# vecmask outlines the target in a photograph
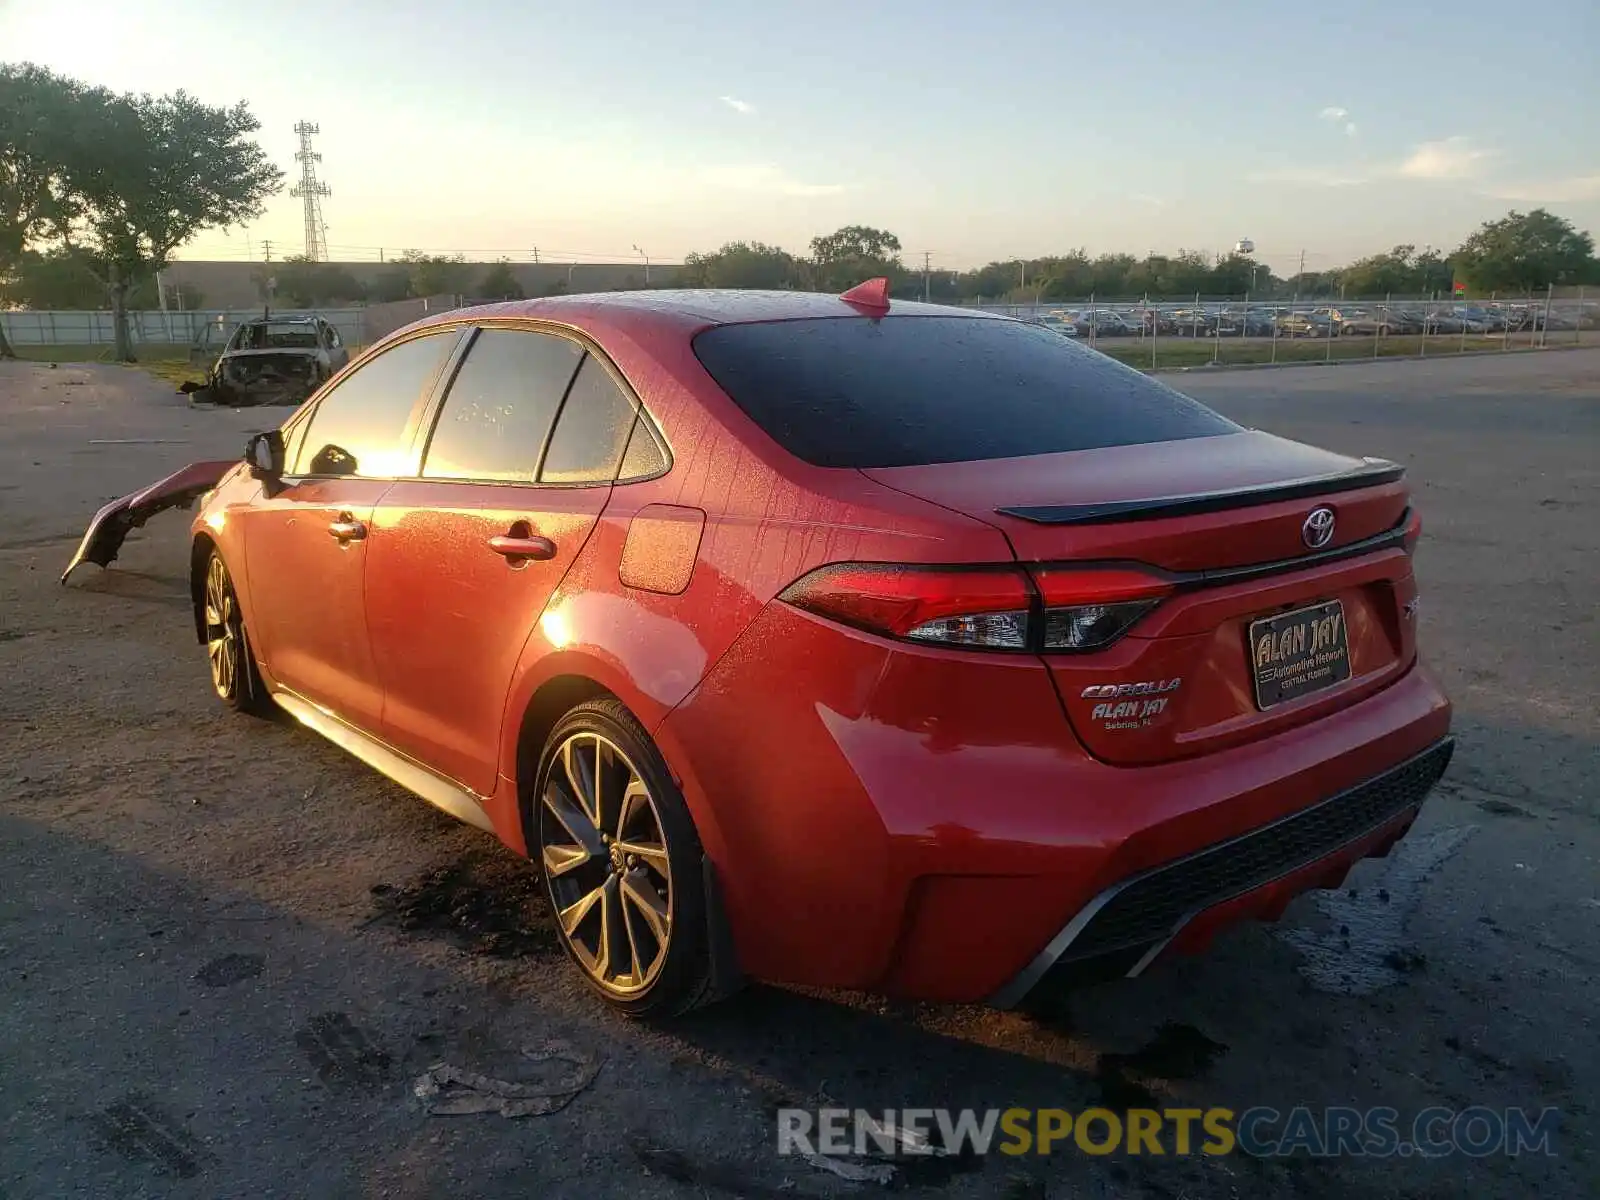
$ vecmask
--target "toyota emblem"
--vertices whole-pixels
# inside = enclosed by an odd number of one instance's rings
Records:
[[[1327,546],[1333,538],[1335,527],[1335,515],[1332,509],[1324,506],[1312,510],[1304,520],[1301,531],[1304,544],[1309,548],[1315,550]]]

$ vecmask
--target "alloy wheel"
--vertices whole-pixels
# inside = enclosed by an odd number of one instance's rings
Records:
[[[666,962],[674,918],[672,867],[658,806],[640,772],[616,744],[599,733],[580,729],[564,739],[551,759],[540,797],[542,864],[551,904],[563,936],[575,959],[597,985],[617,996],[636,995],[650,987]]]
[[[226,569],[220,556],[213,555],[208,566],[205,590],[204,615],[207,649],[213,686],[219,696],[226,700],[233,699],[238,685],[238,670],[242,632],[237,605]]]

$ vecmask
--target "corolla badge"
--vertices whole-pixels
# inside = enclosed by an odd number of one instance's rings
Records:
[[[1331,508],[1324,506],[1313,509],[1303,521],[1301,533],[1303,542],[1309,548],[1315,550],[1327,546],[1333,538],[1335,527],[1335,514]]]

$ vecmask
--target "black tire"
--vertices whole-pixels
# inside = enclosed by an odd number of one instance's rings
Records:
[[[235,711],[256,715],[269,715],[275,707],[261,678],[230,574],[219,552],[214,548],[207,557],[204,577],[201,581],[201,614],[214,691],[226,706]]]
[[[702,847],[686,804],[655,744],[624,705],[608,697],[579,704],[558,721],[545,742],[531,793],[525,799],[531,850],[539,867],[558,936],[587,985],[618,1011],[632,1018],[672,1017],[713,999]],[[592,746],[593,810],[580,796]],[[667,919],[664,945],[657,934],[663,905]],[[636,783],[643,786],[648,813],[641,808]],[[630,970],[612,972],[625,956]],[[618,950],[604,950],[614,937]],[[664,849],[665,871],[657,857]]]

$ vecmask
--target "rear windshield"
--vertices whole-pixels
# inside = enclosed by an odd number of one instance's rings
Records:
[[[975,317],[905,317],[872,320],[856,316],[717,326],[696,336],[693,347],[702,365],[742,410],[792,455],[816,466],[853,468],[885,467],[993,459],[1236,433],[1239,427],[1195,401],[1051,330],[1016,322]]]

